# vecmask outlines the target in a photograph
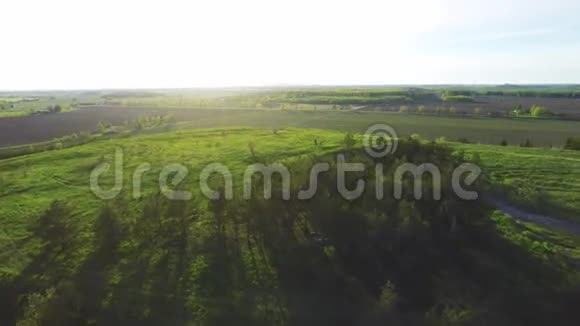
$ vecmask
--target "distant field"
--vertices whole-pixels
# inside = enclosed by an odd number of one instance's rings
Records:
[[[536,146],[560,146],[565,143],[567,137],[580,136],[580,123],[570,121],[523,119],[505,119],[474,117],[444,117],[433,115],[427,115],[373,112],[357,112],[326,110],[283,110],[251,109],[235,110],[214,108],[208,109],[193,109],[189,110],[175,109],[109,107],[93,107],[65,113],[0,119],[0,147],[46,141],[69,134],[85,131],[90,132],[95,130],[100,121],[117,125],[146,116],[166,114],[172,115],[176,123],[175,128],[206,128],[236,126],[271,128],[296,127],[307,128],[317,128],[359,132],[364,132],[369,125],[376,123],[385,123],[393,126],[402,137],[417,133],[428,139],[444,137],[450,140],[466,139],[472,142],[491,144],[498,144],[504,139],[510,144],[519,144],[528,139]]]
[[[559,98],[505,95],[503,96],[492,95],[474,95],[471,100],[446,101],[432,100],[417,101],[407,104],[411,112],[417,110],[419,106],[424,106],[426,112],[435,112],[438,107],[444,108],[447,110],[452,107],[456,109],[456,114],[481,115],[481,116],[494,115],[509,115],[516,106],[520,105],[524,108],[529,108],[534,105],[543,106],[551,112],[558,115],[563,119],[572,119],[576,120],[580,119],[580,98]],[[383,104],[374,106],[370,109],[379,110],[398,111],[401,105],[395,105]]]

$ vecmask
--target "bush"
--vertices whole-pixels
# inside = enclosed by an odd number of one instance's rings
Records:
[[[531,139],[526,139],[526,140],[521,143],[520,142],[520,147],[533,147],[533,145],[530,140]]]
[[[343,140],[343,144],[346,149],[349,149],[353,147],[356,143],[356,141],[354,136],[352,133],[348,132],[349,133],[346,133],[344,138]]]
[[[568,137],[564,146],[564,149],[573,150],[580,150],[580,137]]]
[[[530,113],[532,117],[542,117],[551,115],[550,111],[548,110],[544,107],[540,106],[535,106],[535,105],[530,108]]]
[[[445,96],[446,95],[442,96],[442,100],[446,102],[472,102],[474,101],[473,97],[464,95],[461,95]]]

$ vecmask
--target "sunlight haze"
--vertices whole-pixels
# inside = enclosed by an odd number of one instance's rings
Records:
[[[580,9],[580,2],[563,0],[551,1],[464,1],[446,0],[424,1],[264,1],[260,0],[240,1],[66,1],[3,0],[0,4],[0,38],[2,42],[0,90],[32,89],[147,88],[177,87],[250,86],[300,84],[405,84],[514,83],[580,83],[580,35],[576,16]]]

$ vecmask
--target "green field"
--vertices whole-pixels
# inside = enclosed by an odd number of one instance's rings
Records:
[[[470,145],[456,144],[455,148],[471,154],[476,154],[495,188],[494,190],[506,195],[511,201],[529,208],[534,211],[580,221],[580,152],[568,150],[495,146],[483,145]]]
[[[531,321],[554,309],[561,309],[558,288],[576,285],[575,250],[576,238],[555,234],[539,227],[518,225],[495,212],[490,223],[491,209],[475,203],[456,201],[446,196],[446,201],[375,201],[369,195],[350,203],[332,196],[334,176],[321,179],[323,196],[308,201],[240,200],[240,180],[247,166],[256,162],[268,163],[282,162],[291,168],[299,186],[306,181],[308,163],[334,159],[336,151],[348,153],[351,160],[365,159],[359,154],[360,138],[355,135],[352,144],[344,130],[231,128],[224,129],[182,130],[123,138],[101,139],[70,148],[32,154],[0,161],[0,212],[2,260],[0,279],[5,307],[15,305],[16,295],[26,301],[11,310],[20,316],[2,315],[3,320],[34,320],[36,312],[52,323],[85,320],[120,322],[119,316],[152,324],[169,315],[175,323],[192,322],[216,324],[243,319],[250,323],[262,320],[269,324],[290,324],[289,318],[316,325],[312,315],[300,313],[307,306],[321,309],[316,318],[332,318],[339,307],[351,318],[379,318],[394,311],[401,320],[474,321],[496,322]],[[570,152],[458,144],[449,145],[402,139],[397,154],[385,160],[386,165],[426,161],[445,166],[458,164],[463,158],[452,154],[464,149],[469,160],[478,151],[483,165],[494,169],[493,181],[523,176],[507,174],[517,155],[529,157],[542,156],[560,170],[576,168],[575,154]],[[124,151],[124,188],[116,200],[99,200],[89,189],[89,174],[99,163],[112,162],[116,147]],[[197,176],[205,165],[218,162],[228,166],[234,177],[234,202],[208,202],[199,192]],[[160,168],[169,163],[182,163],[190,172],[178,189],[193,191],[193,200],[166,202],[157,193]],[[151,163],[151,170],[145,174],[141,199],[131,199],[133,171],[142,163]],[[449,233],[448,212],[456,212],[462,233]],[[562,186],[560,194],[569,200],[577,197],[576,188]],[[327,240],[312,240],[309,229],[322,233]],[[112,185],[112,173],[104,175],[101,186]],[[79,306],[70,307],[59,303],[74,298]],[[465,286],[471,288],[473,296],[457,290]],[[550,298],[550,305],[539,305],[539,298]],[[400,311],[400,301],[414,304]],[[331,286],[336,282],[346,282],[339,290]],[[536,171],[530,163],[521,170]],[[544,184],[549,184],[549,175],[543,175]],[[427,291],[431,299],[420,299]],[[325,313],[324,304],[334,308]],[[531,288],[540,281],[547,283]]]
[[[435,115],[429,115],[375,112],[354,112],[283,110],[231,110],[223,109],[215,111],[209,109],[201,112],[195,121],[181,122],[176,126],[183,128],[204,128],[236,126],[243,126],[265,128],[284,128],[289,127],[325,129],[347,131],[362,133],[370,126],[374,124],[387,124],[394,128],[399,136],[408,136],[414,134],[418,134],[426,139],[434,140],[440,137],[444,137],[449,141],[466,140],[473,143],[498,144],[504,139],[511,145],[519,145],[528,138],[534,146],[558,147],[563,145],[568,137],[575,137],[580,136],[579,123],[570,121],[523,119],[511,119],[443,117]]]

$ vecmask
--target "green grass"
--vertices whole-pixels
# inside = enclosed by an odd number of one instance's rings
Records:
[[[45,111],[50,107],[57,105],[61,106],[63,112],[75,110],[75,105],[79,104],[78,100],[70,97],[52,97],[54,96],[44,97],[25,98],[23,97],[0,97],[0,118],[7,117],[23,116]],[[90,98],[83,98],[83,100],[93,104],[96,103],[96,99],[92,97]]]
[[[281,128],[288,127],[325,129],[358,132],[362,133],[370,126],[374,124],[387,124],[394,128],[399,136],[408,136],[414,134],[418,134],[427,139],[436,139],[443,136],[450,142],[464,138],[471,142],[489,144],[498,144],[505,139],[511,144],[520,144],[529,138],[534,146],[562,146],[568,137],[580,136],[580,123],[569,121],[522,119],[465,118],[430,115],[374,112],[326,111],[321,112],[310,110],[222,110],[212,113],[208,110],[200,111],[200,118],[193,121],[180,123],[183,128],[204,128],[236,126],[242,126],[266,128]]]
[[[30,113],[23,111],[0,111],[0,118],[9,117],[13,117],[24,116]]]
[[[580,221],[580,151],[536,148],[524,148],[511,146],[467,145],[457,143],[456,148],[462,150],[471,155],[478,155],[485,172],[496,187],[496,191],[505,191],[512,201],[542,213],[570,218]]]
[[[214,304],[232,299],[219,291],[223,288],[254,300],[247,306],[260,308],[260,293],[267,293],[263,302],[273,301],[272,294],[285,295],[298,288],[319,290],[319,283],[326,282],[321,288],[334,288],[337,282],[357,290],[349,293],[357,295],[355,302],[362,302],[357,293],[364,293],[365,271],[387,278],[391,274],[409,276],[410,280],[398,281],[408,293],[433,293],[437,298],[432,308],[445,303],[457,311],[469,313],[481,305],[484,311],[496,307],[485,300],[501,303],[505,293],[528,293],[526,285],[546,281],[537,291],[532,288],[533,300],[544,295],[543,289],[572,284],[560,276],[575,277],[566,260],[578,258],[577,238],[563,236],[534,226],[520,225],[497,213],[493,216],[497,234],[508,242],[468,236],[472,234],[483,236],[487,223],[474,221],[475,234],[469,227],[455,237],[444,227],[439,237],[432,238],[428,235],[434,229],[407,200],[386,208],[397,208],[387,214],[402,217],[397,228],[381,220],[383,207],[377,202],[352,202],[343,207],[349,215],[341,215],[337,199],[325,197],[301,210],[298,201],[280,206],[274,201],[244,202],[225,209],[228,223],[221,234],[219,209],[199,199],[198,178],[201,169],[210,163],[221,163],[227,166],[234,176],[235,187],[239,189],[242,175],[247,166],[255,162],[271,163],[275,162],[304,163],[307,158],[330,153],[344,147],[345,131],[289,128],[277,130],[270,128],[244,128],[181,130],[125,138],[99,139],[79,146],[0,160],[0,249],[0,281],[17,279],[16,285],[26,284],[25,294],[53,287],[61,296],[68,284],[54,281],[67,280],[82,289],[83,303],[91,301],[93,292],[85,286],[95,284],[98,293],[109,293],[112,303],[105,297],[96,297],[95,312],[112,307],[152,309],[152,318],[165,318],[158,300],[175,299],[175,285],[195,313],[197,306],[224,314],[230,308]],[[187,254],[174,255],[174,249],[165,247],[165,234],[177,237],[182,230],[178,220],[169,219],[158,225],[155,216],[146,215],[143,206],[153,201],[131,199],[133,171],[142,163],[151,163],[151,170],[145,174],[142,190],[145,196],[157,193],[160,169],[168,163],[184,164],[190,172],[181,187],[194,192],[194,214]],[[112,202],[131,236],[113,250],[105,251],[95,245],[94,220],[104,203],[89,190],[89,176],[94,167],[103,162],[112,162],[116,147],[123,149],[123,189],[118,199]],[[485,169],[495,168],[494,180],[504,180],[506,173],[517,167],[533,174],[538,170],[534,165],[519,165],[519,156],[546,161],[554,167],[551,175],[546,171],[546,181],[566,169],[575,168],[578,156],[571,152],[461,144],[450,144],[470,155],[478,151]],[[71,242],[60,243],[57,235],[52,243],[31,236],[30,226],[55,198],[73,204],[75,224]],[[282,237],[301,233],[300,222],[286,228],[289,217],[298,220],[293,209],[310,218],[311,227],[321,227],[332,242],[321,248],[300,237]],[[484,300],[463,295],[468,290],[491,291],[485,282],[493,283],[494,294]],[[347,120],[330,120],[326,127],[347,130]],[[111,173],[104,175],[101,185],[105,188],[113,184]],[[222,248],[232,251],[239,247],[239,257],[221,253]],[[343,294],[330,291],[328,298],[341,300]],[[299,125],[317,121],[294,119]],[[408,146],[409,153],[421,153],[416,147]],[[376,299],[377,295],[370,293],[360,297]],[[136,311],[143,318],[148,318],[147,312]],[[271,247],[271,242],[289,245]],[[180,267],[180,257],[184,257],[184,267]],[[421,281],[421,287],[409,286]],[[251,287],[245,288],[246,276]],[[369,117],[365,115],[348,115],[352,117]],[[250,150],[250,143],[254,145],[254,155]],[[228,239],[220,243],[220,235]],[[576,188],[569,188],[571,197]],[[417,280],[408,273],[417,273]]]
[[[0,160],[0,182],[3,186],[0,190],[0,223],[16,229],[25,224],[28,217],[35,215],[54,199],[69,199],[92,209],[98,207],[99,201],[89,190],[89,177],[91,169],[103,160],[111,161],[116,147],[123,148],[125,155],[125,183],[130,184],[131,171],[140,164],[148,162],[152,164],[152,171],[148,173],[147,184],[155,184],[155,176],[163,164],[175,162],[185,163],[194,177],[206,163],[221,162],[238,174],[250,163],[249,142],[254,143],[260,159],[268,163],[297,156],[315,154],[322,150],[329,150],[339,148],[345,132],[311,129],[286,129],[275,132],[271,129],[241,129],[221,130],[185,130],[121,139],[98,140],[91,143],[66,149],[45,152],[8,159]],[[505,186],[515,185],[522,191],[529,191],[519,196],[523,203],[533,204],[534,196],[542,195],[548,208],[571,214],[580,214],[580,152],[572,151],[466,144],[452,144],[458,150],[463,150],[469,155],[478,154],[482,165],[494,184]],[[351,115],[361,120],[352,120],[349,124],[334,113],[322,123],[311,119],[306,120],[296,119],[295,127],[311,127],[323,125],[329,128],[350,130],[367,125],[368,115]],[[408,117],[394,115],[387,121],[396,126],[404,126]],[[314,139],[325,141],[322,148],[314,145]]]
[[[90,216],[101,202],[89,190],[89,179],[91,170],[102,161],[112,162],[115,148],[123,148],[125,160],[125,182],[124,195],[130,195],[132,190],[130,184],[133,170],[141,163],[151,163],[152,169],[145,179],[144,190],[150,193],[157,190],[156,184],[161,167],[170,163],[181,163],[190,168],[190,176],[188,184],[192,184],[194,178],[207,163],[220,162],[228,166],[234,174],[241,175],[247,165],[252,164],[248,143],[253,141],[257,155],[262,162],[272,162],[297,156],[315,154],[324,151],[338,148],[344,136],[342,132],[333,132],[317,130],[281,130],[274,134],[271,130],[255,129],[240,129],[188,131],[171,132],[131,138],[93,141],[92,143],[66,149],[44,152],[0,161],[0,182],[3,186],[0,192],[0,223],[10,229],[19,229],[28,223],[28,218],[37,214],[46,207],[53,199],[63,199],[82,204],[83,211]],[[315,146],[313,139],[324,141],[323,147]]]

